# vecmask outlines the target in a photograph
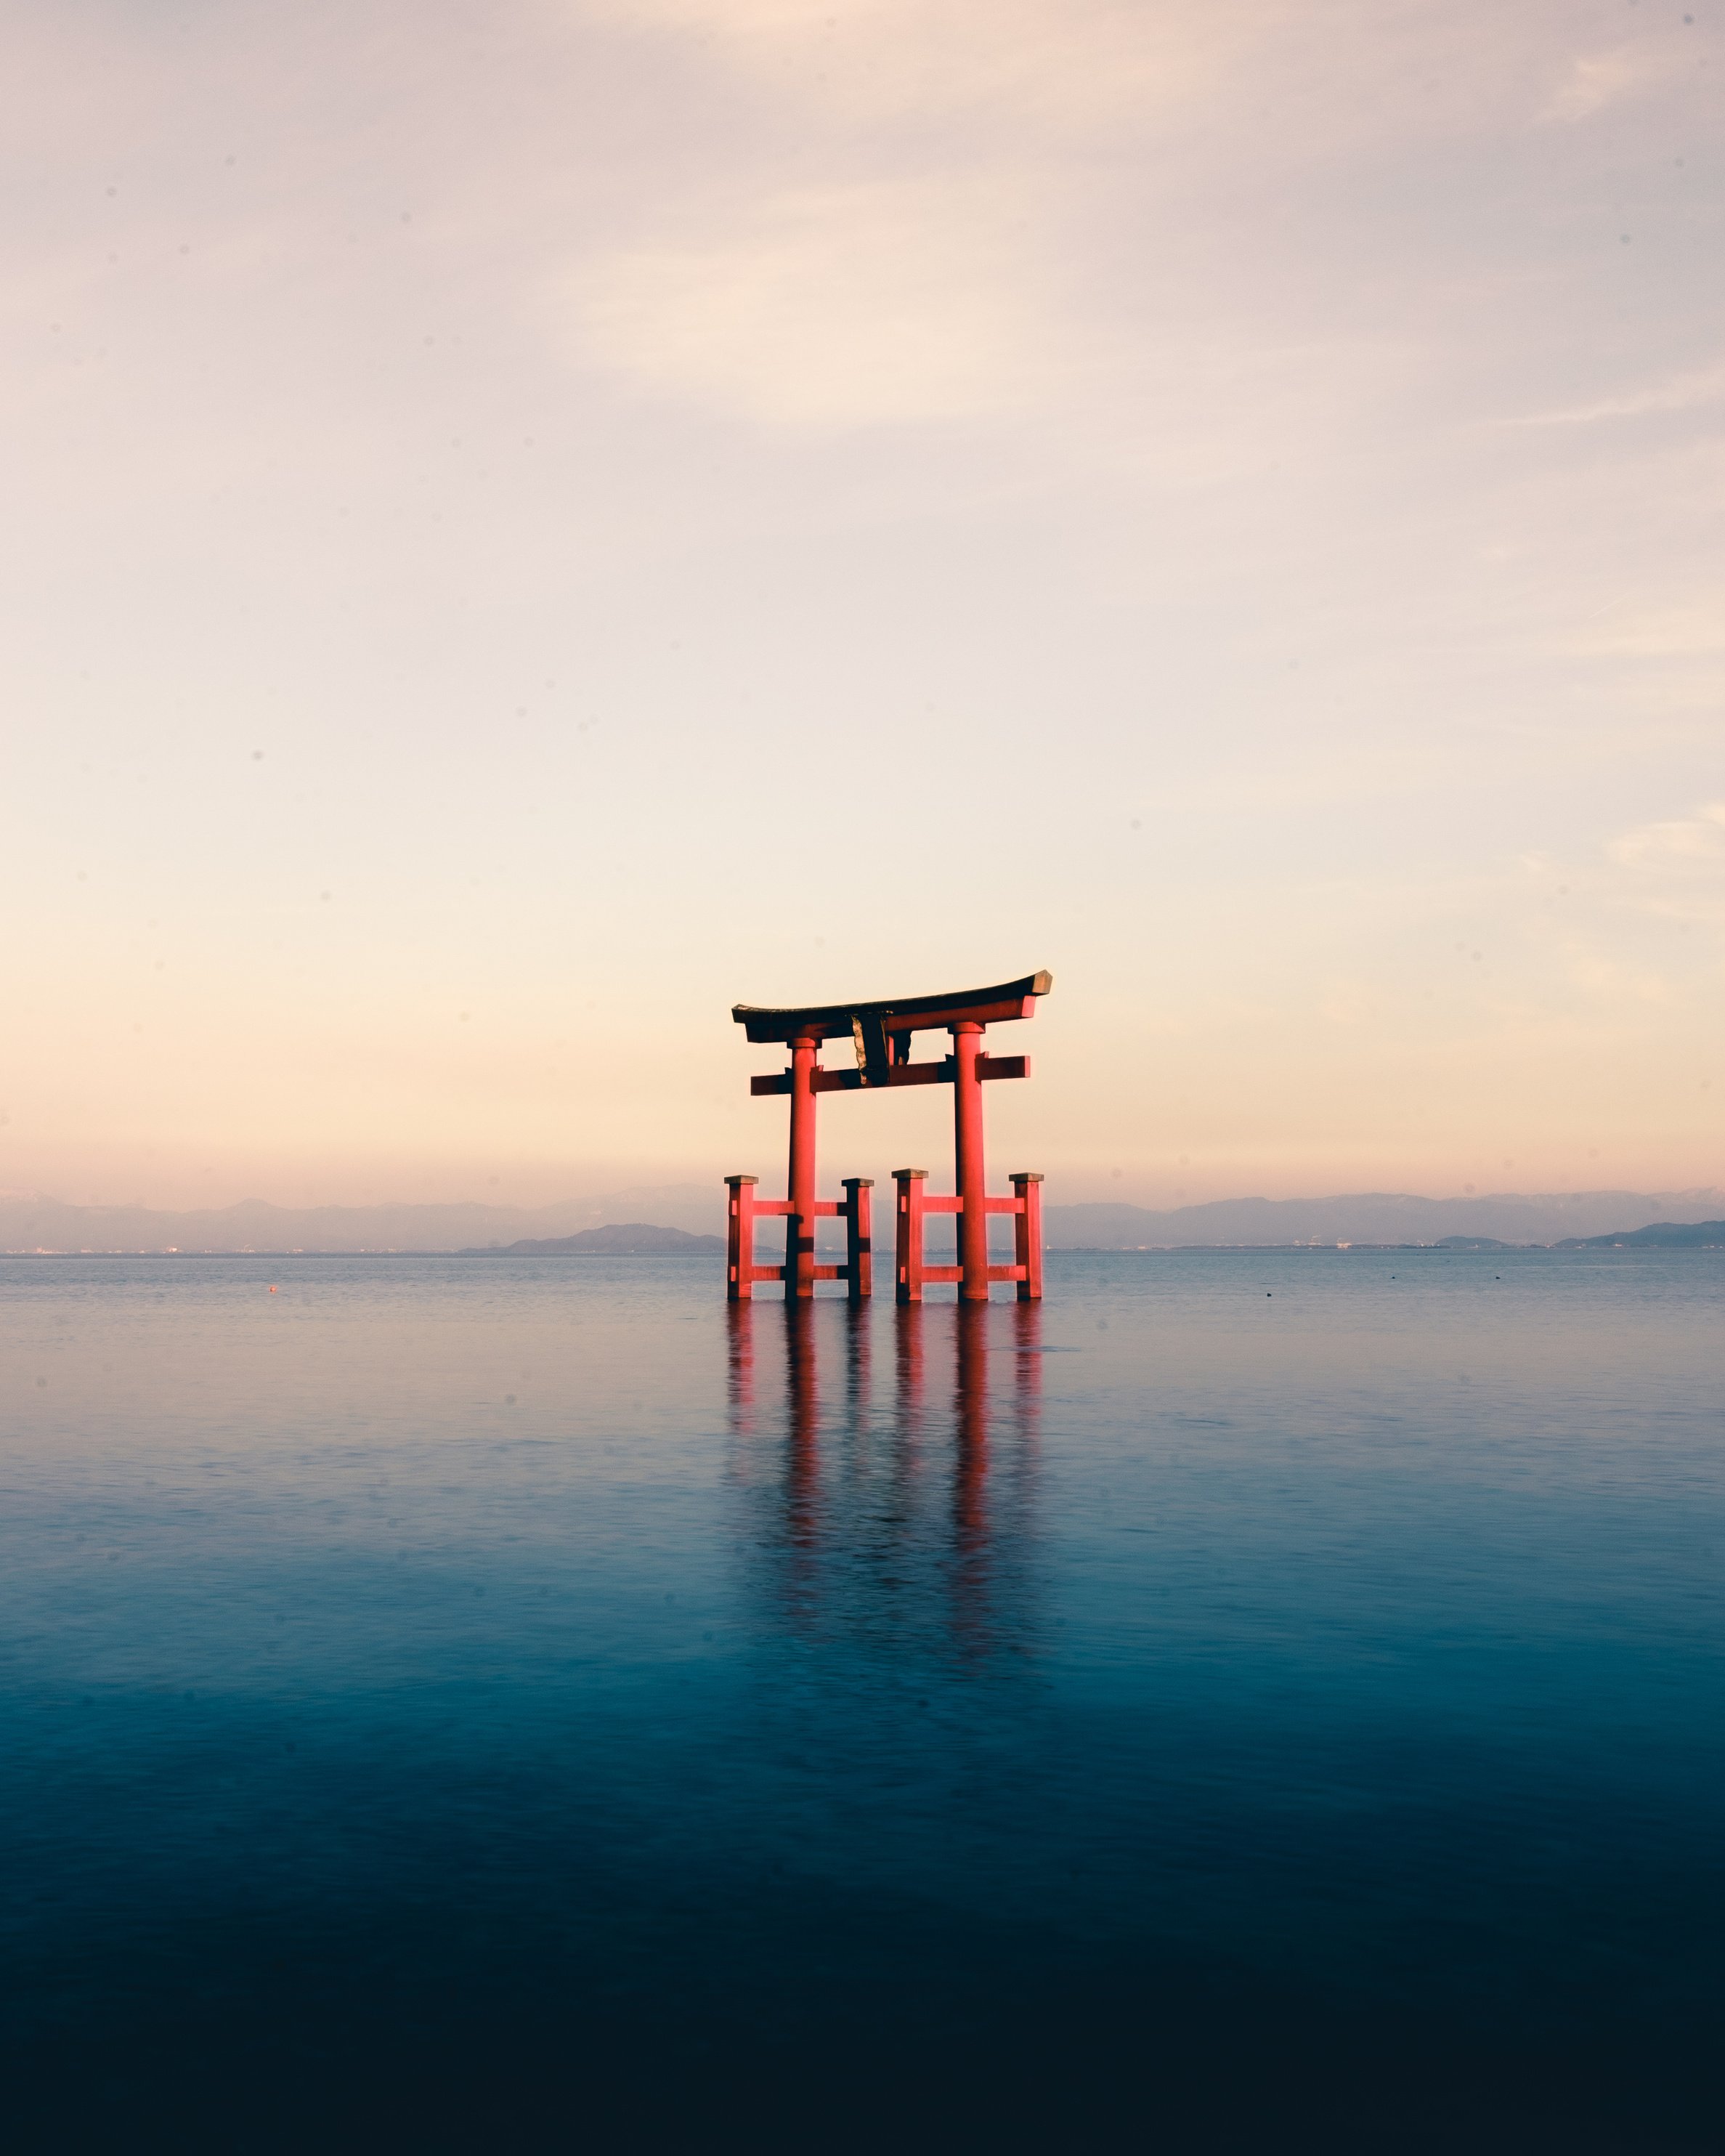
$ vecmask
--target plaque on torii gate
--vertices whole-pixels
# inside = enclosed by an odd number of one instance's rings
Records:
[[[753,1175],[729,1175],[727,1299],[747,1301],[757,1281],[783,1280],[786,1297],[813,1296],[816,1281],[844,1280],[853,1302],[872,1294],[870,1179],[845,1178],[845,1199],[824,1202],[816,1194],[815,1096],[822,1092],[949,1083],[954,1088],[955,1192],[950,1196],[927,1194],[924,1168],[896,1169],[896,1300],[917,1303],[927,1282],[956,1281],[963,1301],[987,1301],[991,1282],[1014,1282],[1020,1301],[1041,1298],[1040,1173],[1014,1173],[1012,1197],[988,1197],[986,1188],[981,1085],[987,1081],[1029,1077],[1028,1057],[986,1055],[980,1045],[987,1025],[1030,1018],[1053,978],[1045,970],[1011,983],[954,993],[788,1009],[735,1005],[732,1014],[750,1042],[788,1044],[793,1059],[788,1070],[752,1079],[752,1094],[790,1096],[788,1192],[783,1201],[757,1199]],[[924,1256],[925,1219],[931,1213],[957,1215],[958,1265],[929,1265]],[[787,1220],[784,1264],[760,1265],[754,1260],[754,1222],[763,1215]],[[845,1264],[820,1265],[815,1260],[815,1225],[820,1217],[842,1217],[847,1224]],[[989,1265],[987,1229],[990,1214],[1014,1216],[1014,1262]],[[953,1052],[937,1061],[911,1060],[913,1034],[937,1029],[951,1034]],[[836,1038],[854,1043],[855,1067],[828,1070],[815,1060],[823,1042]]]

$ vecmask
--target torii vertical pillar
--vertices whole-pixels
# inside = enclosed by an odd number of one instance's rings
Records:
[[[817,1156],[814,1074],[819,1036],[809,1032],[791,1038],[789,1145],[784,1280],[786,1297],[812,1297],[814,1293]]]
[[[959,1204],[957,1224],[961,1301],[988,1301],[989,1291],[986,1179],[981,1085],[978,1065],[984,1027],[972,1020],[952,1024],[956,1184]]]

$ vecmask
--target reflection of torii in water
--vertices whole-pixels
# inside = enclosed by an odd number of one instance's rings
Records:
[[[770,1463],[776,1526],[753,1545],[777,1550],[783,1568],[775,1590],[798,1627],[833,1617],[849,1625],[891,1612],[893,1630],[912,1621],[922,1593],[937,1584],[952,1632],[975,1649],[1021,1627],[1028,1614],[1009,1553],[1021,1545],[1037,1446],[1041,1389],[1040,1306],[963,1306],[944,1312],[906,1306],[894,1313],[890,1397],[875,1401],[868,1312],[789,1299],[781,1315],[734,1306],[728,1313],[731,1428],[759,1468]],[[924,1473],[950,1435],[951,1466],[942,1527],[928,1510],[940,1487]],[[1014,1473],[991,1490],[992,1435],[1005,1435]],[[990,1354],[1014,1369],[1004,1398],[990,1403]],[[934,1578],[919,1575],[916,1552],[947,1553]],[[951,1389],[927,1369],[932,1348],[938,1370],[949,1342]],[[783,1414],[757,1399],[762,1378],[771,1402],[782,1373]],[[823,1348],[829,1379],[842,1363],[843,1385],[823,1393]],[[1003,1430],[993,1431],[991,1407],[1004,1409]],[[762,1452],[760,1442],[778,1430],[783,1440]],[[877,1440],[891,1433],[891,1452],[882,1455]]]
[[[896,1170],[896,1295],[900,1302],[921,1302],[925,1281],[955,1281],[965,1301],[987,1301],[991,1281],[1013,1281],[1021,1302],[1041,1296],[1040,1174],[1014,1173],[1013,1198],[988,1198],[986,1189],[981,1084],[988,1080],[1028,1077],[1029,1059],[984,1055],[981,1039],[988,1024],[1030,1018],[1053,978],[1045,970],[1013,982],[977,990],[785,1010],[737,1004],[732,1014],[751,1042],[785,1042],[793,1057],[788,1070],[751,1081],[755,1095],[790,1095],[788,1194],[783,1201],[756,1199],[752,1175],[730,1175],[727,1294],[731,1301],[749,1301],[756,1281],[783,1279],[787,1299],[813,1296],[816,1281],[844,1279],[852,1301],[868,1299],[873,1286],[869,1178],[847,1178],[844,1201],[819,1201],[817,1196],[814,1096],[819,1092],[945,1083],[954,1086],[956,1188],[952,1197],[927,1195],[925,1169]],[[930,1212],[958,1215],[959,1264],[932,1267],[924,1261],[924,1217]],[[763,1266],[754,1262],[754,1222],[762,1214],[787,1217],[786,1257],[783,1266]],[[815,1263],[815,1224],[820,1216],[842,1217],[847,1224],[847,1257],[842,1266]],[[1014,1263],[999,1267],[988,1265],[987,1219],[991,1212],[1014,1217]],[[937,1063],[910,1060],[914,1032],[941,1029],[951,1033],[953,1053]],[[826,1070],[814,1060],[823,1040],[850,1038],[856,1053],[855,1070]]]

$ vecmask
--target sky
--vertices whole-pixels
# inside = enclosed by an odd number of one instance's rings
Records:
[[[783,1060],[744,1044],[729,1006],[923,992],[1053,970],[1036,1021],[989,1036],[1034,1075],[988,1092],[993,1172],[1040,1167],[1060,1199],[1692,1187],[1725,1181],[1725,3],[1573,0],[12,0],[0,90],[3,799],[0,798],[0,1186],[87,1202],[553,1201],[608,1185],[783,1173],[783,1106],[746,1084]],[[824,1101],[823,1177],[951,1163],[944,1094]]]

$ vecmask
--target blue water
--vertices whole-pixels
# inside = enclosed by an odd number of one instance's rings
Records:
[[[1043,1306],[727,1308],[701,1261],[310,1258],[0,1260],[0,1959],[8,2145],[47,2149],[1034,2148],[1696,2151],[1725,2148],[1717,2051],[1725,1919],[1725,1261],[1698,1252],[1452,1256],[1334,1254],[1057,1256]]]

